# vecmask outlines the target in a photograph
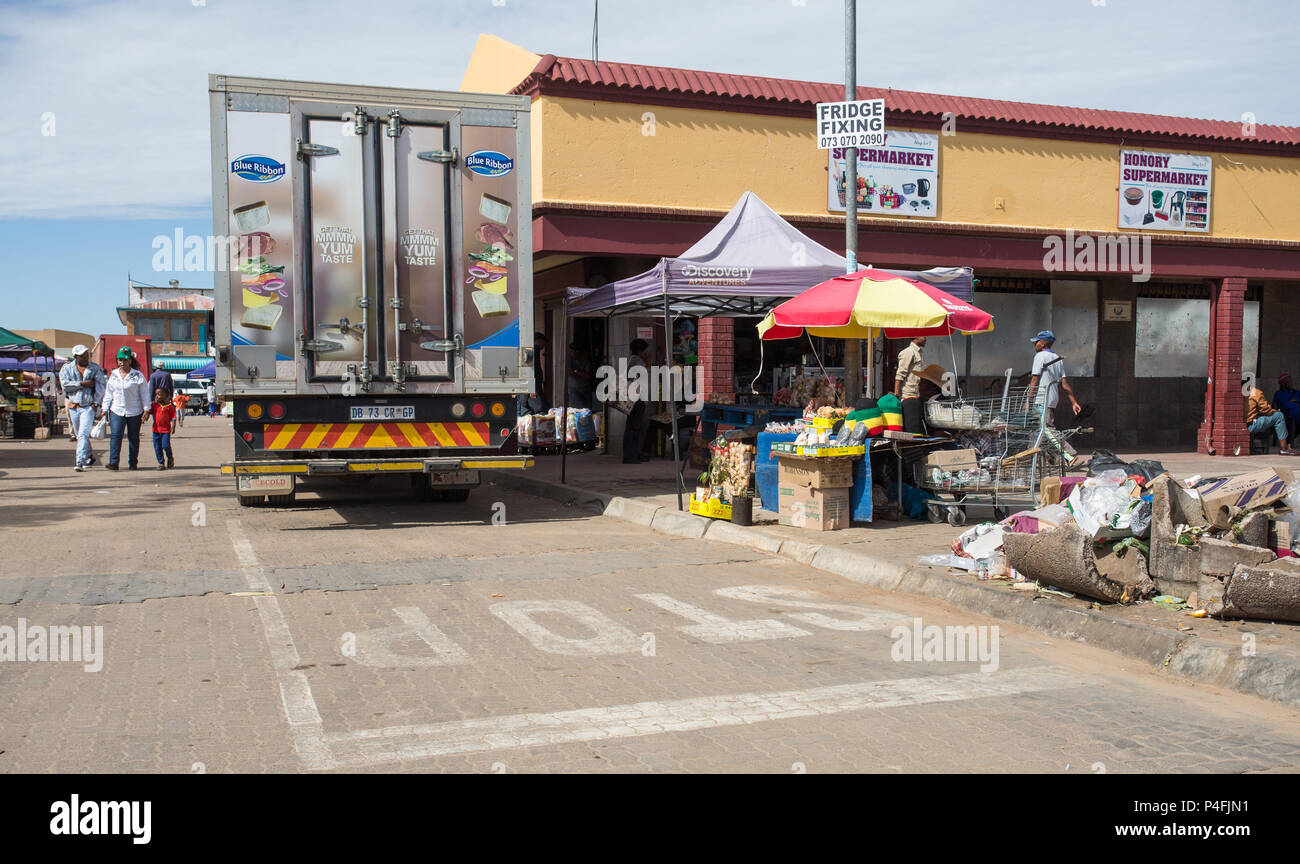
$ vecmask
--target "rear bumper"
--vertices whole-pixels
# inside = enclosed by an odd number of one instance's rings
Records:
[[[272,459],[251,459],[222,464],[220,470],[223,475],[251,475],[294,474],[309,476],[330,476],[385,473],[426,473],[470,469],[526,469],[534,466],[534,460],[531,456],[508,455],[473,455],[412,458],[367,458],[358,454],[348,458]]]

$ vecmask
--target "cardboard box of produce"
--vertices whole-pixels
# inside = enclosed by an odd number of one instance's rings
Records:
[[[1285,468],[1272,468],[1214,481],[1197,489],[1205,516],[1212,528],[1227,529],[1236,515],[1246,510],[1264,506],[1285,496],[1289,485],[1293,482],[1293,472]]]
[[[937,450],[928,454],[925,463],[926,467],[935,467],[950,472],[955,472],[963,470],[979,470],[978,459],[975,449],[962,449],[960,450]]]
[[[818,490],[783,483],[778,486],[779,506],[779,523],[784,525],[821,531],[838,530],[848,527],[850,519],[850,489],[844,488]]]
[[[789,455],[782,455],[779,459],[778,483],[814,489],[847,488],[853,485],[852,469],[853,463],[851,458],[822,459]]]

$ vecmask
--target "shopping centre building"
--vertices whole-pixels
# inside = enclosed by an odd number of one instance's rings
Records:
[[[1300,128],[1257,124],[1249,114],[1232,121],[1203,120],[858,87],[858,98],[885,98],[887,143],[859,158],[859,261],[864,265],[909,269],[968,265],[976,272],[975,304],[995,314],[995,333],[972,337],[970,392],[978,396],[1029,369],[1035,332],[1052,328],[1077,396],[1094,407],[1092,446],[1246,453],[1241,378],[1254,374],[1271,396],[1279,373],[1300,374],[1300,207]],[[839,253],[844,252],[843,152],[816,148],[815,103],[843,100],[844,86],[539,55],[491,36],[481,36],[469,63],[461,90],[528,95],[532,101],[531,128],[536,322],[557,343],[565,288],[598,285],[647,270],[662,256],[678,255],[706,233],[748,189],[809,237]],[[754,319],[703,319],[698,324],[698,361],[708,389],[748,390]],[[571,328],[587,346],[608,339],[610,356],[624,356],[636,335],[664,336],[659,319],[611,318],[608,334]],[[965,341],[931,338],[925,359],[965,374]],[[546,379],[559,381],[562,351],[551,350]]]

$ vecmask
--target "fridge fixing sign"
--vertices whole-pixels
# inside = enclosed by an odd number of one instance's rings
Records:
[[[1208,233],[1212,166],[1210,155],[1200,155],[1121,150],[1118,227],[1131,229]]]
[[[884,145],[858,148],[857,185],[856,196],[858,213],[877,213],[937,218],[937,191],[938,135],[892,130],[885,133]],[[831,148],[829,152],[828,179],[828,211],[845,212],[848,192],[845,181],[847,148]]]

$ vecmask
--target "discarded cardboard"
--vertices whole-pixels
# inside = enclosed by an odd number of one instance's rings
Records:
[[[1230,527],[1233,517],[1246,510],[1266,505],[1285,496],[1289,485],[1293,482],[1293,471],[1283,468],[1271,468],[1234,477],[1214,481],[1197,489],[1205,516],[1212,528],[1223,529]]]
[[[978,457],[974,449],[962,449],[960,450],[943,450],[933,451],[927,455],[925,466],[930,467],[935,467],[946,471],[953,472],[964,470],[979,470]]]

